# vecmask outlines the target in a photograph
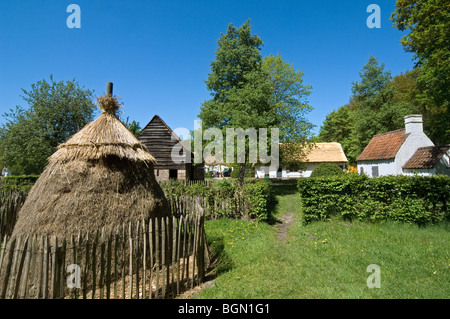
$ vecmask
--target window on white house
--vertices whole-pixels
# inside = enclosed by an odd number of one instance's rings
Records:
[[[363,175],[364,173],[364,169],[362,166],[360,169],[360,175]]]
[[[374,177],[378,177],[379,175],[379,173],[378,166],[372,166],[372,176]]]

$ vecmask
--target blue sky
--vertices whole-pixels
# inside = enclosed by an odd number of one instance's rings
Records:
[[[308,99],[315,110],[308,114],[308,119],[319,128],[328,113],[347,103],[351,94],[351,82],[359,80],[359,73],[371,54],[376,57],[395,75],[413,68],[412,54],[405,53],[399,41],[403,33],[392,27],[389,18],[395,7],[395,0],[373,0],[317,1],[312,0],[282,1],[256,0],[224,1],[80,0],[1,0],[0,8],[0,114],[17,105],[28,106],[21,98],[21,88],[28,89],[30,85],[53,74],[55,80],[78,80],[80,84],[95,91],[95,96],[104,94],[108,80],[114,82],[114,93],[121,97],[124,104],[124,116],[137,121],[143,126],[157,113],[174,129],[180,127],[192,129],[202,102],[210,98],[205,84],[220,34],[225,33],[229,23],[239,26],[250,18],[254,33],[261,37],[264,43],[262,56],[279,53],[283,58],[305,73],[304,83],[313,85],[312,93]],[[381,9],[381,29],[369,29],[366,24],[367,14],[366,9],[369,4],[378,4]],[[67,6],[73,3],[81,7],[81,29],[67,28]]]

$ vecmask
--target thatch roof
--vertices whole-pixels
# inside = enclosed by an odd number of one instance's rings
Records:
[[[284,153],[285,159],[291,162],[298,161],[302,163],[347,163],[348,161],[340,143],[334,142],[326,142],[322,143],[316,143],[304,145],[300,144],[294,144],[284,143],[280,144],[280,148],[285,149]]]
[[[311,150],[307,157],[306,161],[312,163],[345,163],[348,161],[342,148],[340,143],[334,142],[327,143],[315,143],[315,146]]]
[[[49,162],[57,161],[60,162],[74,160],[96,160],[101,159],[107,156],[116,156],[121,159],[124,158],[135,161],[150,162],[155,162],[155,158],[148,152],[146,148],[117,118],[115,113],[119,105],[115,108],[110,106],[111,102],[109,101],[110,97],[99,98],[99,104],[102,109],[106,107],[107,111],[103,110],[102,114],[94,121],[88,124],[80,131],[74,135],[68,140],[57,147],[57,151],[49,158]]]
[[[102,227],[112,228],[120,224],[156,216],[167,216],[170,212],[166,198],[154,176],[153,167],[154,157],[145,148],[124,126],[114,114],[119,106],[117,100],[110,96],[98,100],[103,111],[99,118],[90,123],[64,143],[57,147],[57,151],[49,157],[49,163],[31,190],[19,214],[13,235],[33,232],[38,234],[53,235],[68,237],[79,232],[92,231]]]

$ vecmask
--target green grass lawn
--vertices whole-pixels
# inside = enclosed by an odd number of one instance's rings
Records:
[[[326,222],[317,222],[304,226],[301,221],[301,202],[295,190],[295,185],[274,186],[276,193],[276,203],[273,208],[273,221],[269,223],[226,219],[215,220],[206,222],[206,230],[211,249],[219,256],[215,269],[216,277],[212,286],[203,290],[192,298],[259,298],[278,299],[301,298],[450,298],[450,228],[449,223],[419,228],[415,225],[388,222],[375,224],[364,222],[350,222],[337,219]],[[287,212],[293,212],[294,221],[287,231],[287,238],[283,241],[278,240],[275,220],[283,216]],[[381,267],[380,288],[367,288],[367,279],[372,273],[367,271],[367,267],[373,263]]]

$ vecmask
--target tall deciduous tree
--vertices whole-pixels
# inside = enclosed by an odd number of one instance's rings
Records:
[[[199,116],[206,128],[218,128],[224,130],[228,128],[240,128],[245,129],[250,128],[271,127],[276,124],[276,113],[270,105],[271,86],[262,68],[262,58],[260,49],[264,42],[256,35],[251,35],[250,19],[238,28],[229,24],[226,34],[222,34],[218,41],[218,47],[215,53],[215,60],[211,62],[211,70],[206,81],[207,89],[211,91],[212,99],[204,102],[201,108]],[[245,163],[240,163],[239,181],[243,182],[245,170]]]
[[[401,31],[409,31],[400,41],[404,47],[405,51],[414,53],[413,59],[415,60],[418,71],[417,84],[419,91],[417,98],[426,108],[427,117],[425,123],[436,143],[447,143],[450,139],[450,128],[448,124],[450,119],[450,4],[447,0],[397,0],[395,10],[391,16],[394,26]]]
[[[303,160],[308,154],[311,146],[309,142],[313,126],[306,117],[306,114],[313,109],[307,98],[311,92],[312,86],[303,84],[303,72],[294,68],[294,66],[288,62],[284,61],[280,54],[267,56],[263,58],[262,68],[268,74],[268,79],[272,86],[272,95],[270,101],[273,108],[275,108],[280,135],[280,162],[284,167],[301,168]]]
[[[206,128],[215,127],[223,130],[227,128],[256,128],[254,129],[279,127],[283,141],[304,141],[312,126],[303,115],[311,109],[305,97],[309,94],[310,86],[303,85],[303,73],[294,69],[291,64],[284,62],[280,55],[262,58],[260,49],[264,42],[256,35],[251,34],[250,19],[238,28],[229,25],[226,34],[222,34],[218,41],[218,47],[215,53],[216,59],[211,62],[211,71],[206,82],[208,88],[213,98],[203,103],[199,116]],[[239,179],[243,180],[246,165],[241,163]]]
[[[395,11],[392,13],[391,18],[396,28],[402,31],[408,31],[410,32],[402,37],[401,42],[407,52],[412,52],[417,66],[421,66],[420,70],[419,83],[423,90],[435,101],[438,106],[447,107],[450,101],[450,4],[447,0],[397,0]]]
[[[341,143],[351,165],[355,163],[358,156],[373,136],[377,134],[402,128],[404,127],[404,116],[409,114],[416,113],[424,114],[424,108],[417,96],[416,78],[417,70],[406,72],[392,78],[389,71],[384,70],[384,64],[380,64],[376,58],[370,57],[368,62],[363,68],[360,81],[353,83],[352,90],[354,94],[348,104],[329,114],[324,121],[318,136],[318,141],[335,141]]]
[[[29,105],[28,110],[19,106],[4,115],[6,122],[0,129],[0,135],[1,158],[4,164],[10,167],[11,171],[16,174],[40,174],[47,162],[47,157],[53,153],[57,145],[63,142],[92,120],[95,108],[93,101],[93,92],[80,86],[77,81],[56,81],[50,75],[50,81],[42,80],[32,85],[30,90],[23,90],[23,98]]]

